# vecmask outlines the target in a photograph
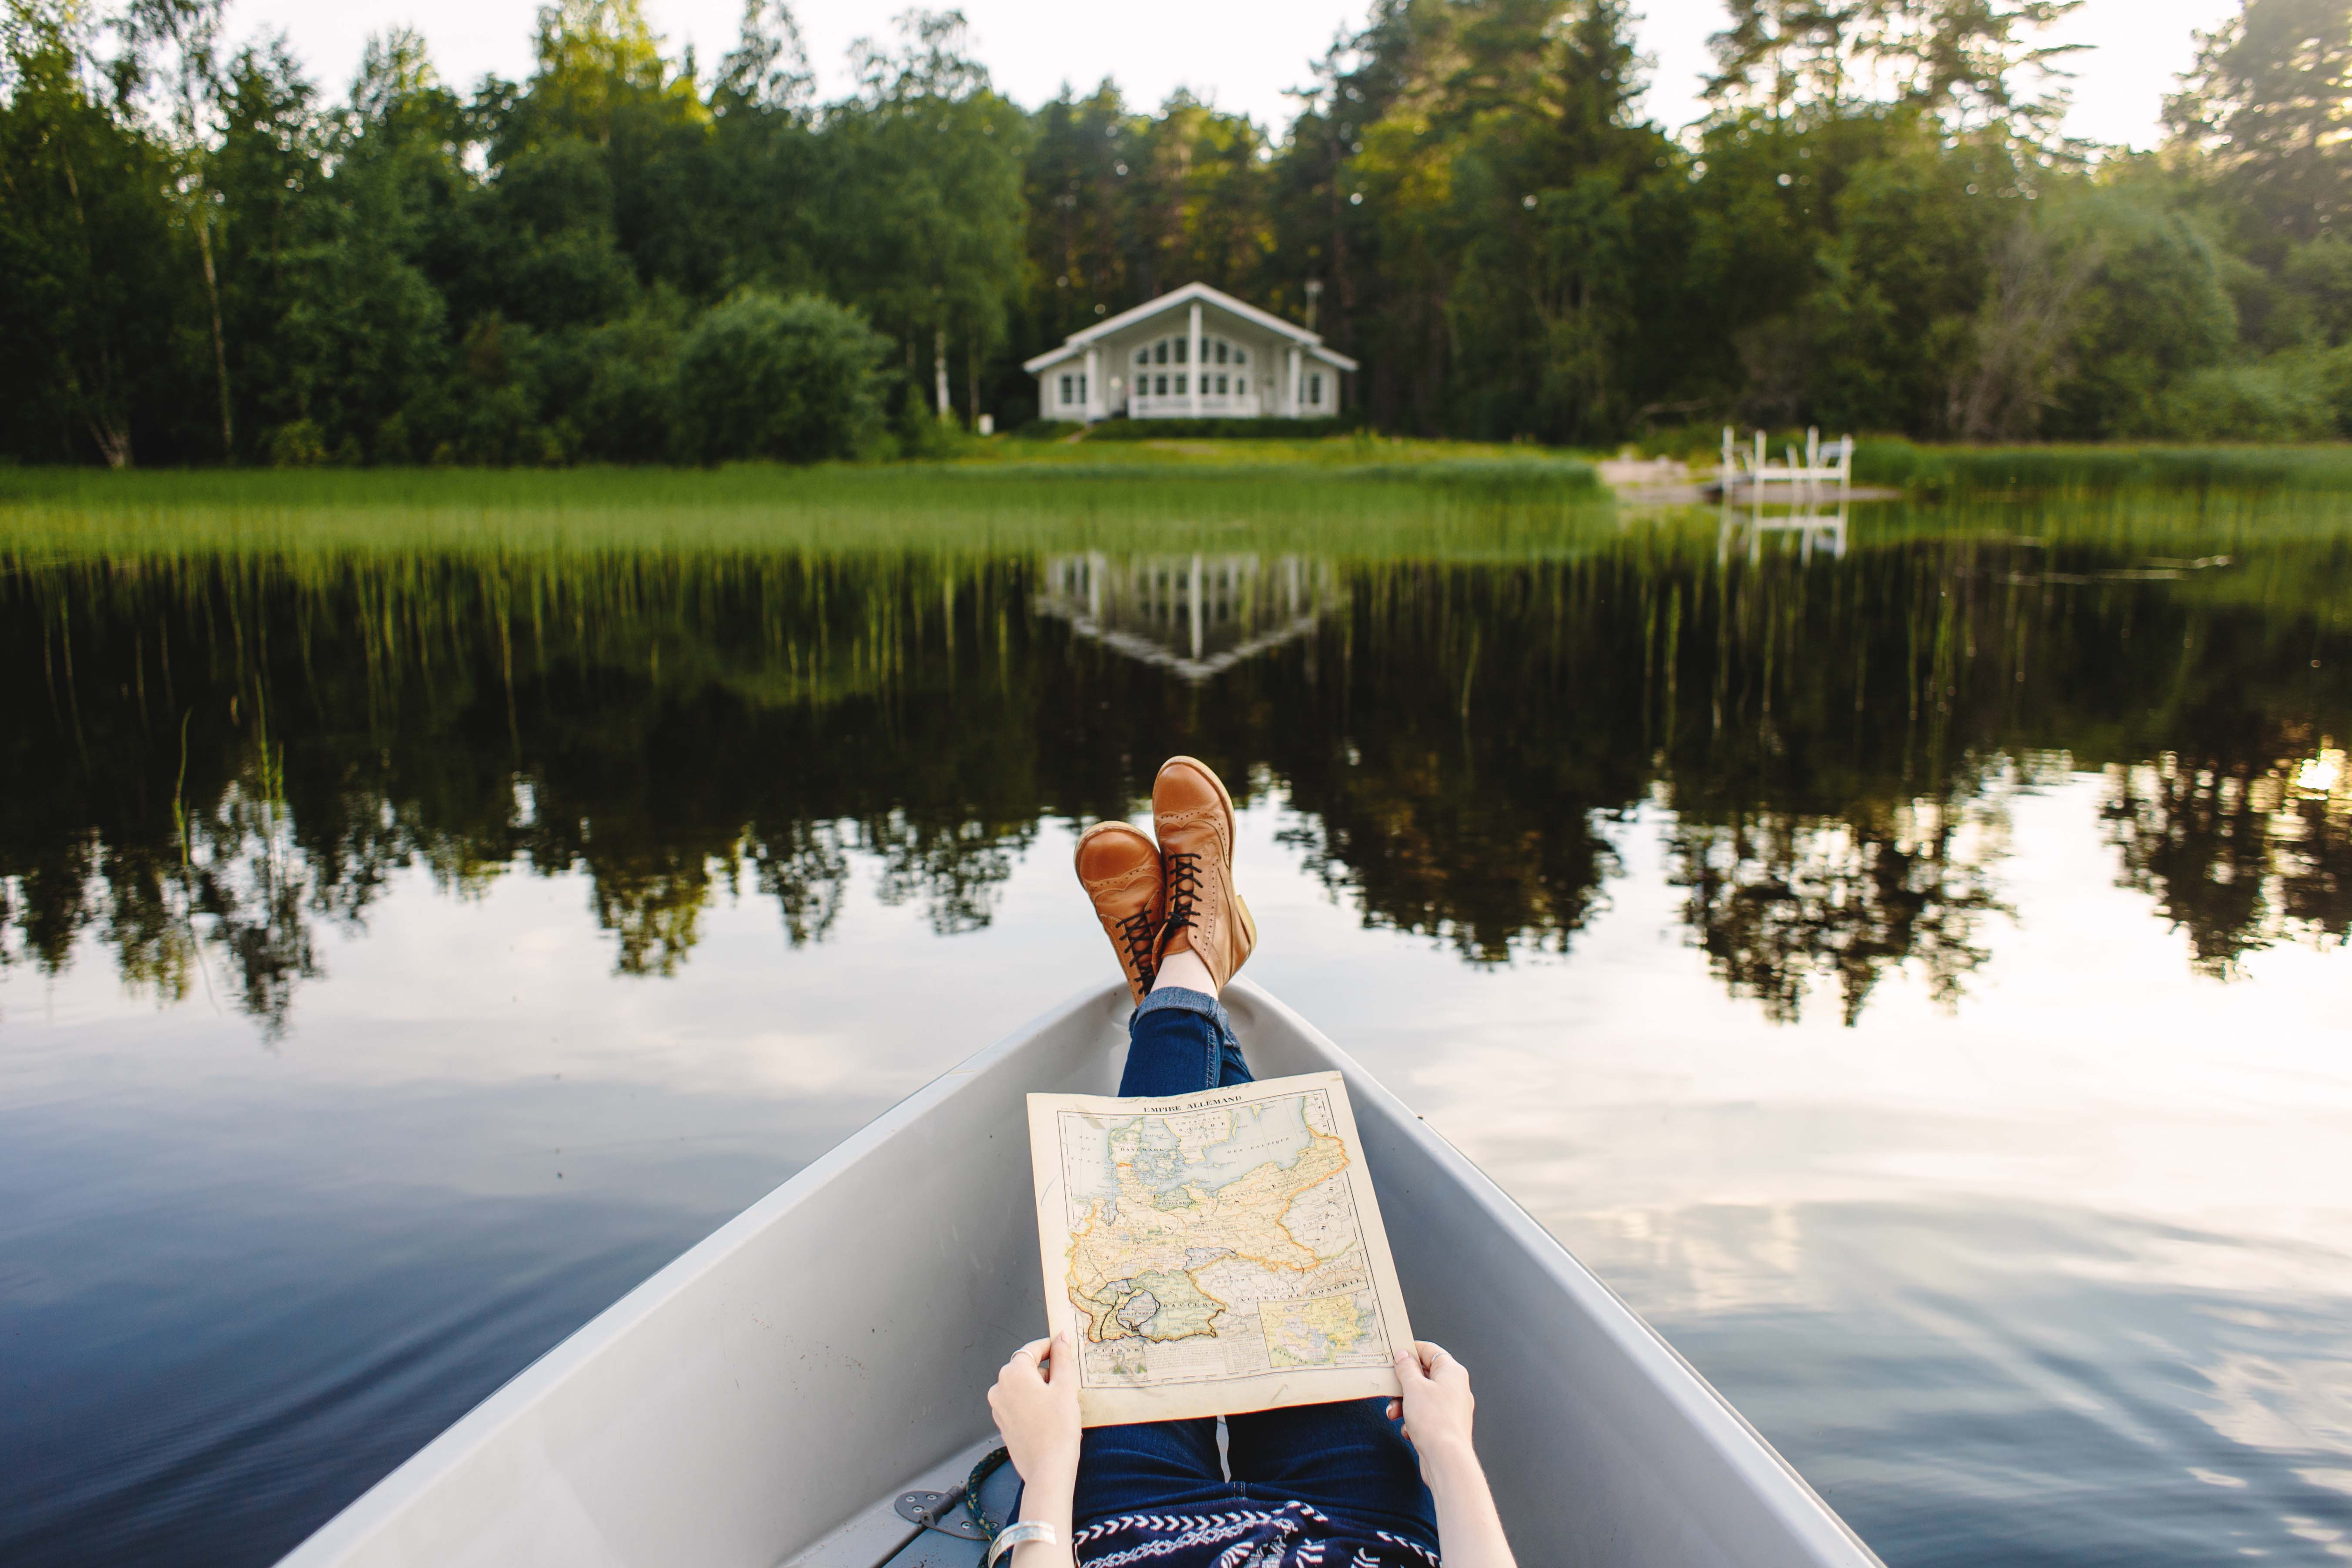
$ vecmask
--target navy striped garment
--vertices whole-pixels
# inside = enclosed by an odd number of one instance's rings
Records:
[[[1074,1554],[1082,1568],[1437,1568],[1439,1558],[1424,1547],[1391,1532],[1338,1521],[1303,1502],[1290,1501],[1273,1508],[1217,1510],[1210,1512],[1127,1513],[1089,1522],[1075,1531]]]

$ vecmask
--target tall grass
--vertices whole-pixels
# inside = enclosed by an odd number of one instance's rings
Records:
[[[2024,492],[2080,493],[2136,489],[2175,491],[2226,490],[2256,494],[2280,491],[2352,492],[2352,446],[2279,447],[1975,447],[1922,446],[1901,440],[1870,440],[1860,445],[1854,466],[1856,480],[1864,484],[1899,486],[1916,495],[1932,498]]]
[[[232,550],[270,552],[646,549],[932,550],[969,552],[1067,549],[1163,549],[1239,543],[1340,555],[1570,549],[1612,524],[1607,497],[1585,463],[1496,454],[1352,462],[1234,462],[1186,454],[1183,461],[1000,461],[881,468],[745,466],[704,469],[198,471],[110,473],[78,469],[0,469],[0,550],[16,555],[140,555]]]

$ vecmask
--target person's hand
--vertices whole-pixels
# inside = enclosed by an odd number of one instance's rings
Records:
[[[1426,1469],[1432,1459],[1448,1450],[1470,1451],[1475,1402],[1466,1369],[1444,1348],[1430,1342],[1418,1342],[1395,1358],[1394,1368],[1402,1387],[1402,1397],[1390,1402],[1389,1414],[1392,1419],[1402,1415],[1407,1435]]]
[[[1029,1487],[1052,1489],[1055,1482],[1074,1483],[1079,1458],[1081,1434],[1075,1356],[1066,1334],[1057,1334],[1050,1341],[1040,1339],[1020,1347],[1003,1367],[988,1396],[990,1407],[1015,1469]]]
[[[1402,1416],[1435,1508],[1439,1538],[1449,1568],[1514,1568],[1515,1560],[1472,1443],[1474,1402],[1467,1370],[1440,1345],[1419,1341],[1395,1359],[1394,1369],[1402,1388],[1402,1398],[1390,1401],[1390,1417]]]

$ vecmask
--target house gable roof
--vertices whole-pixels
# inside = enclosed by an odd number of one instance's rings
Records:
[[[1308,351],[1316,358],[1343,370],[1357,370],[1357,362],[1324,346],[1320,336],[1196,280],[1068,336],[1063,345],[1024,362],[1024,370],[1034,374],[1071,357],[1117,331],[1194,301],[1213,306]]]

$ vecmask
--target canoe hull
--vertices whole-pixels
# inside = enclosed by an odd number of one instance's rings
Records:
[[[1028,1091],[1112,1093],[1124,1050],[1125,989],[1115,984],[1074,999],[910,1097],[663,1269],[513,1380],[362,1496],[283,1561],[281,1568],[871,1568],[896,1549],[873,1506],[989,1436],[984,1391],[1009,1350],[1041,1324],[1024,1107]],[[1778,1567],[1877,1561],[1755,1433],[1674,1352],[1469,1163],[1305,1021],[1255,986],[1238,981],[1226,997],[1255,1070],[1266,1077],[1336,1068],[1345,1074],[1417,1331],[1451,1346],[1480,1377],[1480,1445],[1523,1563]]]

